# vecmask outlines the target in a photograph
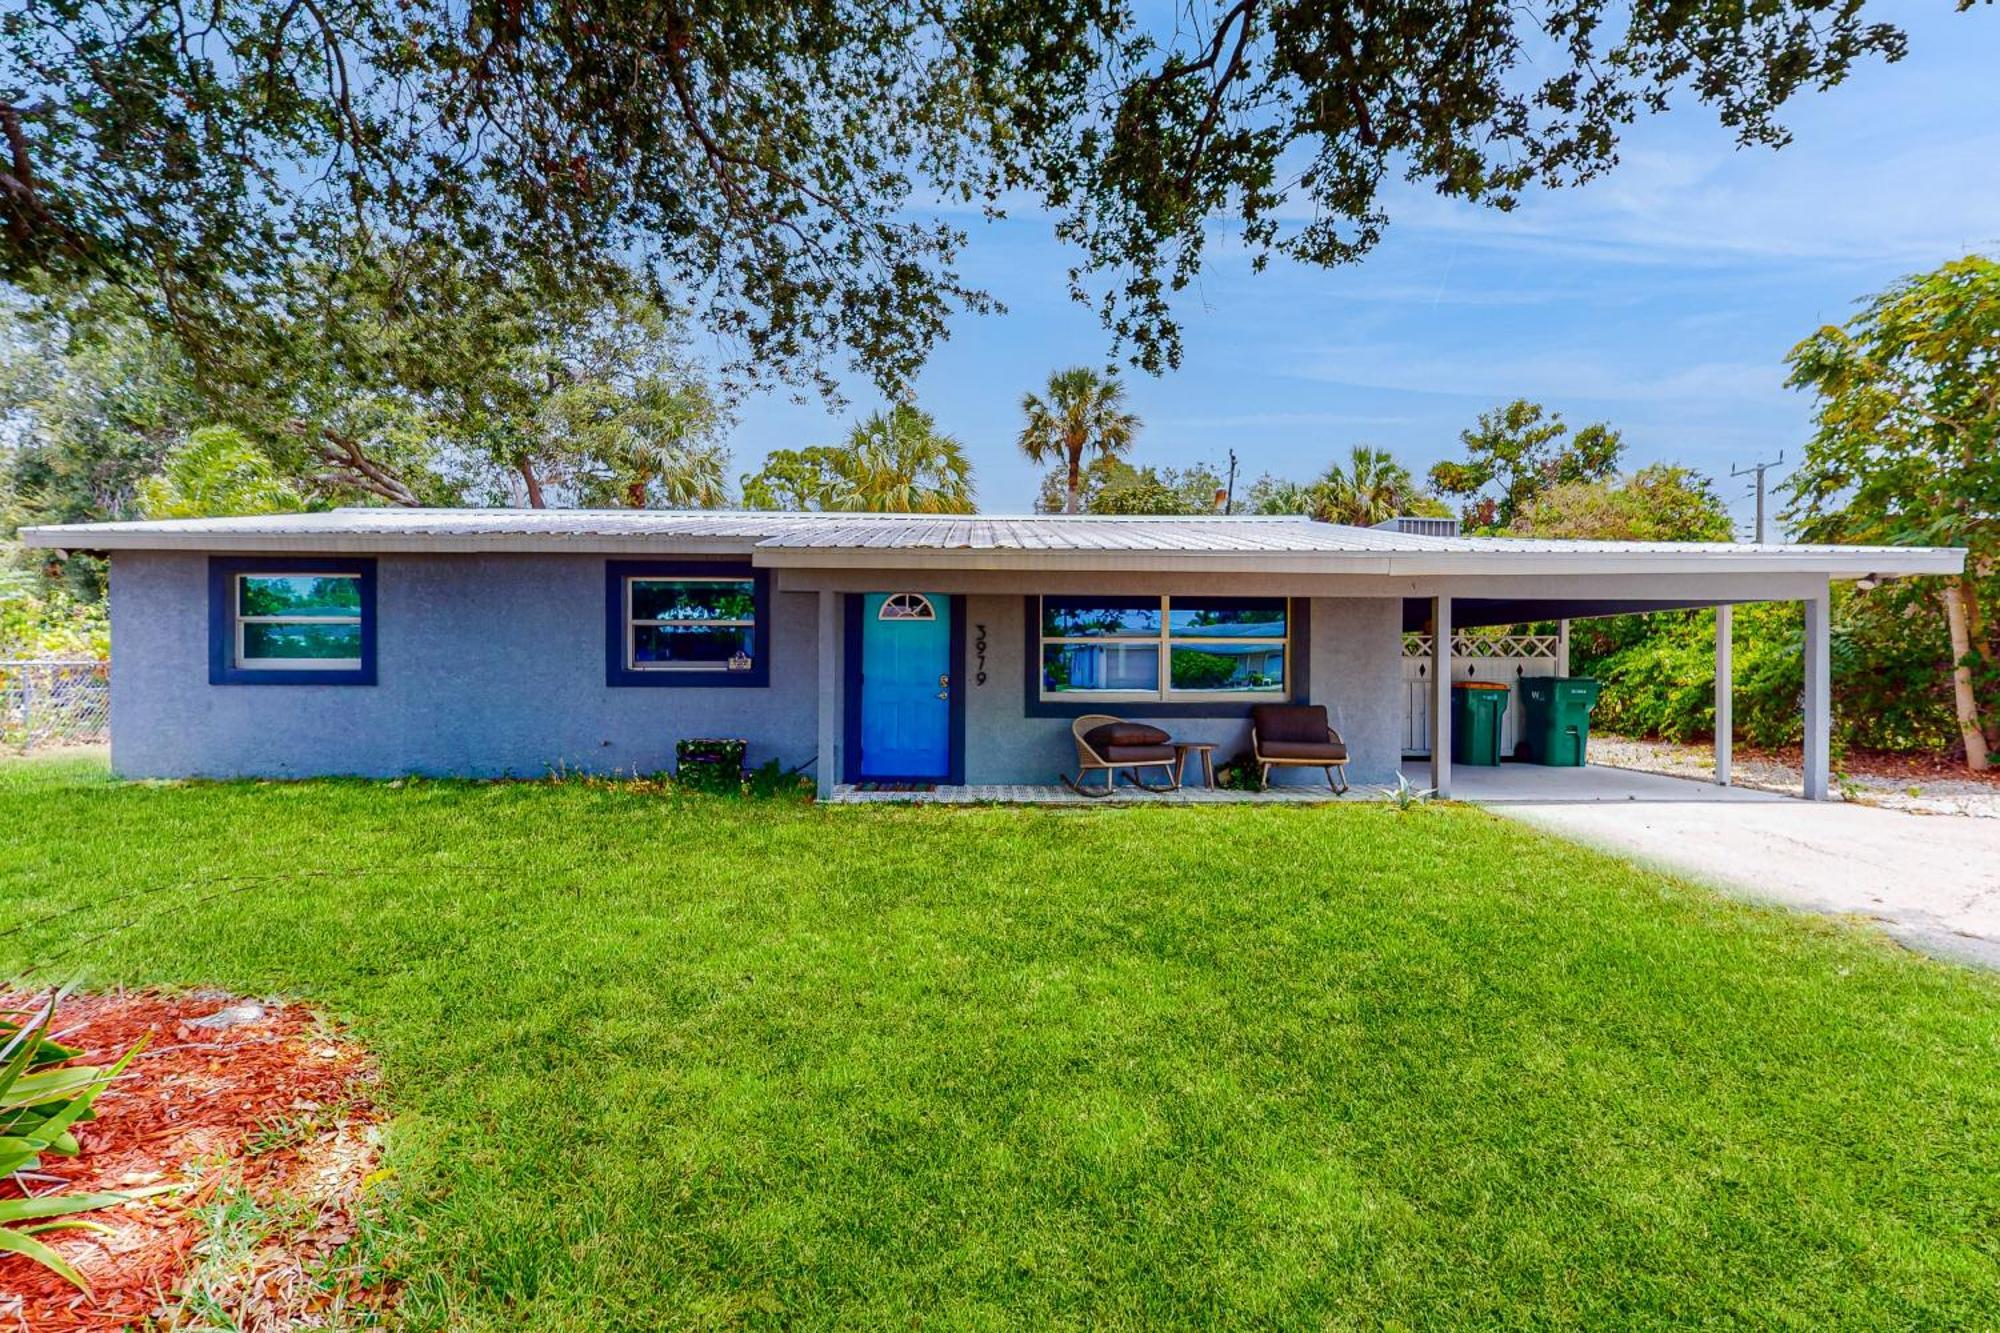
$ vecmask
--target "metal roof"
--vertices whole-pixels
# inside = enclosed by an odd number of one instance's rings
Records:
[[[1166,517],[945,515],[715,511],[348,508],[316,513],[28,527],[19,536],[30,546],[88,549],[331,552],[575,552],[738,554],[775,568],[890,567],[1177,569],[1412,574],[1459,572],[1825,571],[1839,577],[1958,572],[1964,552],[1934,548],[1656,543],[1434,536],[1314,522],[1301,517]]]

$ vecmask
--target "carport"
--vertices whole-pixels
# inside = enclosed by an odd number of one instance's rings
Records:
[[[1628,570],[1620,567],[1632,546],[1618,543],[1569,542],[1544,544],[1567,558],[1551,560],[1545,573],[1535,574],[1521,568],[1542,543],[1484,538],[1487,549],[1512,555],[1507,576],[1462,578],[1436,583],[1403,600],[1405,633],[1428,633],[1435,664],[1438,644],[1451,644],[1459,631],[1556,621],[1564,648],[1558,674],[1566,674],[1569,622],[1603,616],[1711,608],[1717,611],[1715,785],[1728,788],[1730,775],[1733,606],[1760,602],[1797,601],[1802,607],[1804,680],[1802,694],[1804,798],[1825,801],[1829,792],[1832,709],[1830,659],[1831,583],[1956,572],[1964,553],[1950,550],[1776,546],[1655,545]],[[1531,789],[1581,796],[1577,786],[1605,770],[1573,769],[1567,778],[1470,776],[1472,788],[1456,792],[1451,755],[1451,688],[1465,672],[1433,669],[1427,675],[1426,716],[1430,741],[1428,785],[1440,795],[1490,799],[1509,791],[1517,798]],[[1568,572],[1587,565],[1589,574]]]

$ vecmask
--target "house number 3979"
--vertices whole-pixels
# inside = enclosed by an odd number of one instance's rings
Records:
[[[985,624],[977,624],[974,646],[977,660],[977,669],[975,675],[975,684],[982,686],[987,682],[986,660],[987,642],[987,628]]]

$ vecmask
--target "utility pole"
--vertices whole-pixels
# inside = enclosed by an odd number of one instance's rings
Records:
[[[1755,463],[1746,467],[1731,469],[1731,478],[1754,476],[1755,515],[1755,534],[1757,545],[1767,544],[1766,501],[1766,471],[1783,463],[1784,457],[1782,450],[1774,460]]]
[[[1235,452],[1232,448],[1228,453],[1227,489],[1225,495],[1225,515],[1233,515],[1233,496],[1234,484],[1237,476],[1238,462]]]

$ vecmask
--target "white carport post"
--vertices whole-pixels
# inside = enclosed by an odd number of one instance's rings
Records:
[[[1433,597],[1433,663],[1429,711],[1431,749],[1430,785],[1438,799],[1449,798],[1451,782],[1451,664],[1454,638],[1452,624],[1451,597],[1442,594]]]
[[[1830,586],[1823,585],[1814,595],[1804,600],[1804,797],[1809,800],[1824,801],[1829,793],[1831,720],[1830,697]]]
[[[1731,785],[1731,774],[1733,739],[1733,607],[1724,603],[1715,608],[1714,741],[1715,783],[1726,787]]]
[[[838,685],[839,677],[839,593],[822,589],[818,594],[818,618],[817,671],[818,681],[816,788],[819,799],[831,798],[837,778],[837,742],[840,713]]]
[[[1567,619],[1562,619],[1557,622],[1556,676],[1567,678],[1570,674],[1571,638],[1571,622]]]

